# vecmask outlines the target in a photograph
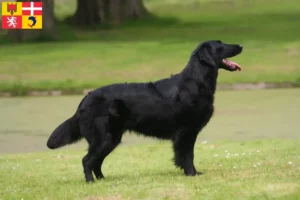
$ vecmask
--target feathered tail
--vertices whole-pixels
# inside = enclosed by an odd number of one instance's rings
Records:
[[[74,116],[68,119],[57,127],[52,133],[49,138],[47,142],[47,144],[48,148],[53,149],[54,149],[70,144],[74,143],[78,141],[82,138],[79,127],[78,120],[75,115]]]

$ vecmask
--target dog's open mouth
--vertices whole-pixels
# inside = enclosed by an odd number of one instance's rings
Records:
[[[236,63],[226,59],[223,59],[222,62],[226,67],[228,70],[233,71],[237,71],[235,70],[241,71],[241,66],[240,68],[239,64]]]

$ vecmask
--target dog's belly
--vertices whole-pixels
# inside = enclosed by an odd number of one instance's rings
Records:
[[[132,116],[125,122],[125,126],[127,130],[131,131],[148,136],[151,136],[163,139],[171,139],[171,138],[173,134],[177,129],[178,125],[176,122],[175,116],[170,116],[168,117],[167,115],[163,116],[155,115],[147,114],[149,115],[144,115]]]
[[[177,133],[181,131],[200,131],[209,121],[213,114],[213,104],[208,104],[198,109],[196,107],[178,112],[170,109],[167,113],[166,110],[153,110],[146,113],[133,114],[129,118],[125,123],[125,126],[127,130],[139,133],[147,136],[151,136],[156,137],[162,139],[171,139]]]
[[[171,139],[174,134],[176,131],[176,124],[172,123],[174,122],[162,121],[146,121],[148,122],[143,122],[135,123],[132,127],[128,127],[128,130],[140,134],[147,136],[150,136],[162,139]]]

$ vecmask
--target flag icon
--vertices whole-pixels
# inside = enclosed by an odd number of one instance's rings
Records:
[[[42,29],[42,12],[43,8],[42,6],[42,2],[2,2],[2,29]]]

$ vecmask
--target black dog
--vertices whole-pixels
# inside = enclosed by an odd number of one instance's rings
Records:
[[[101,166],[105,158],[121,141],[122,136],[125,131],[133,131],[144,135],[173,141],[174,156],[175,165],[184,170],[185,175],[192,176],[202,173],[196,171],[193,161],[194,157],[194,145],[198,134],[201,130],[209,121],[213,114],[214,108],[213,103],[218,73],[218,69],[222,68],[231,71],[241,70],[239,65],[226,59],[237,55],[242,52],[242,46],[238,45],[225,44],[220,41],[206,41],[198,46],[193,52],[187,65],[179,74],[172,75],[171,77],[154,82],[144,83],[135,83],[115,84],[99,88],[86,95],[80,104],[74,116],[68,119],[55,129],[48,140],[47,145],[51,150],[69,144],[73,143],[84,137],[90,146],[87,154],[82,161],[85,177],[87,182],[94,182],[92,171],[98,179],[103,178]]]

